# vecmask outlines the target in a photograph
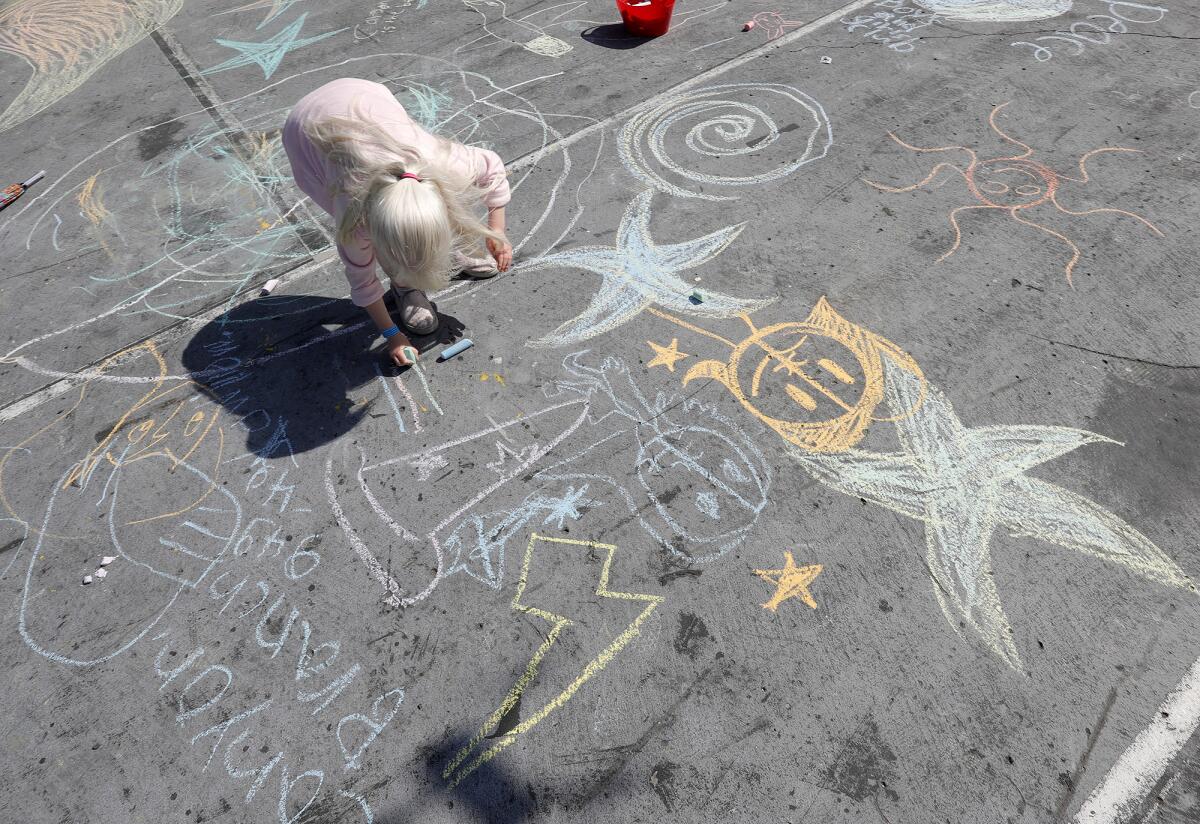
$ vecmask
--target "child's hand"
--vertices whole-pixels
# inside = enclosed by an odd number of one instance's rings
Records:
[[[417,350],[403,333],[399,333],[389,338],[386,342],[388,353],[395,365],[399,367],[415,364],[417,359]]]
[[[511,264],[513,248],[506,238],[502,243],[489,238],[486,242],[489,251],[495,259],[497,264],[497,268],[502,272],[507,270]]]

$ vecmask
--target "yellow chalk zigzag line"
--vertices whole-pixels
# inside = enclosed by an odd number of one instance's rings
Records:
[[[611,567],[618,546],[571,539],[546,537],[533,533],[528,544],[512,608],[542,618],[553,625],[543,642],[534,653],[525,671],[502,703],[444,770],[442,778],[447,779],[485,737],[516,704],[523,692],[536,676],[543,658],[556,642],[561,631],[574,623],[569,618],[519,603],[526,585],[535,543],[541,541],[607,550],[608,554],[603,565],[596,594],[605,597],[649,602],[647,606],[619,636],[583,668],[579,676],[535,714],[525,720],[469,763],[448,785],[452,788],[476,769],[494,757],[572,697],[582,685],[603,670],[612,659],[640,633],[640,625],[663,600],[663,596],[609,591],[608,584]]]

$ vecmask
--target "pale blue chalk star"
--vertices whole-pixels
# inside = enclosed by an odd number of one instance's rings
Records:
[[[1014,536],[1035,538],[1102,559],[1158,584],[1183,588],[1191,586],[1183,570],[1149,539],[1110,511],[1057,485],[1028,474],[1034,468],[1088,444],[1114,442],[1090,431],[1055,426],[1029,425],[966,427],[958,418],[948,398],[936,388],[885,358],[888,405],[894,414],[902,453],[878,453],[855,449],[832,455],[791,450],[791,454],[813,477],[838,490],[924,522],[927,566],[934,580],[934,592],[950,625],[970,628],[1015,670],[1021,663],[991,568],[991,539],[996,528],[1005,528]]]
[[[314,37],[297,39],[308,14],[304,13],[293,23],[269,39],[261,43],[252,43],[215,38],[216,43],[239,52],[238,56],[233,57],[202,72],[206,75],[250,65],[257,64],[263,71],[268,80],[278,68],[285,56],[290,52],[323,40],[348,30],[344,28]]]
[[[626,209],[617,232],[616,245],[611,247],[587,246],[536,258],[514,268],[524,272],[553,267],[583,269],[600,275],[603,281],[590,306],[582,314],[558,327],[555,331],[527,344],[536,347],[555,347],[580,342],[616,328],[652,305],[658,305],[680,313],[713,318],[726,318],[756,311],[775,300],[741,299],[706,290],[704,302],[696,305],[688,299],[694,287],[677,276],[679,272],[695,268],[716,257],[740,234],[745,224],[736,224],[684,243],[658,245],[652,239],[649,231],[652,190],[647,190],[636,197]]]

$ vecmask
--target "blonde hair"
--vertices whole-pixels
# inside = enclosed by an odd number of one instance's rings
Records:
[[[347,244],[360,224],[366,228],[382,269],[394,283],[431,292],[444,288],[457,270],[453,263],[453,254],[477,255],[485,239],[504,240],[503,234],[488,227],[478,215],[483,192],[469,176],[458,173],[448,161],[452,143],[441,137],[433,158],[399,142],[365,115],[351,118],[331,117],[306,125],[305,132],[314,145],[344,172],[331,194],[347,194],[349,203],[337,227],[337,240]],[[421,179],[404,178],[404,174],[414,174]]]

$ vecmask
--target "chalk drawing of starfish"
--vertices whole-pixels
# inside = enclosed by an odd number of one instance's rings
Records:
[[[551,347],[577,343],[615,329],[654,304],[679,312],[713,318],[725,318],[756,311],[772,303],[775,299],[740,299],[706,290],[703,302],[695,304],[690,300],[693,287],[676,273],[697,267],[714,258],[740,234],[745,224],[736,224],[684,243],[658,245],[652,240],[649,230],[652,189],[638,195],[627,208],[618,228],[615,247],[587,246],[539,257],[517,267],[524,272],[554,267],[583,269],[600,275],[604,281],[588,309],[546,336],[527,343],[533,347]]]
[[[1146,537],[1100,505],[1056,485],[1027,475],[1028,470],[1089,443],[1116,443],[1096,433],[1065,427],[1032,425],[964,427],[946,396],[930,384],[923,385],[914,374],[887,364],[887,403],[896,414],[913,409],[907,417],[899,417],[895,425],[904,452],[887,454],[855,450],[837,454],[818,454],[792,449],[791,454],[815,478],[844,493],[870,500],[891,510],[925,522],[927,562],[935,583],[934,592],[947,619],[957,629],[962,620],[1015,670],[1020,660],[992,573],[989,542],[996,527],[1006,527],[1013,535],[1037,538],[1117,564],[1142,577],[1163,585],[1186,587],[1190,584],[1180,567]]]
[[[265,78],[269,79],[279,66],[286,55],[290,52],[323,40],[348,29],[344,28],[313,37],[297,39],[308,14],[304,12],[296,21],[265,41],[258,43],[236,41],[214,38],[218,44],[239,52],[238,56],[233,57],[200,73],[206,75],[250,65],[255,63],[263,70]]]

